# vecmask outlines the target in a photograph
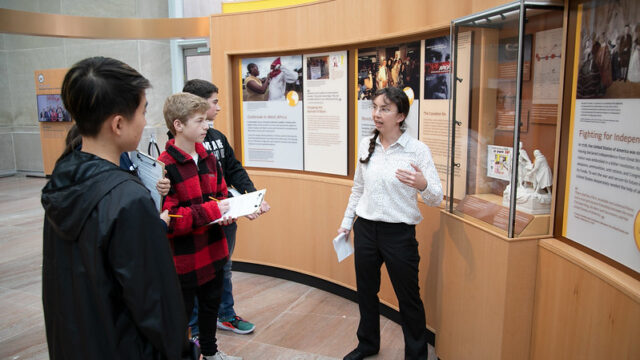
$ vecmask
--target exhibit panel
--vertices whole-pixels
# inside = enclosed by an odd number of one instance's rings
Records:
[[[569,87],[571,103],[568,135],[565,202],[562,232],[563,236],[602,254],[636,272],[640,272],[640,123],[637,116],[640,111],[640,6],[637,1],[601,2],[578,3],[576,14],[576,28],[574,37],[573,80]]]
[[[68,111],[65,109],[60,95],[63,78],[67,71],[66,67],[58,69],[54,69],[38,70],[34,72],[34,79],[36,96],[37,110],[36,116],[38,120],[40,128],[40,136],[44,174],[48,176],[52,173],[56,162],[65,149],[65,139],[69,130],[73,125]]]
[[[242,85],[241,109],[242,145],[242,161],[245,166],[300,170],[304,170],[303,108],[302,55],[282,56],[275,56],[256,58],[244,58],[240,60],[241,76],[239,80]]]
[[[563,43],[563,7],[551,2],[530,4],[525,1],[514,3],[482,13],[453,21],[452,26],[453,71],[450,128],[450,150],[448,172],[448,210],[456,214],[479,219],[511,238],[551,234],[554,197],[554,176],[558,145],[562,91]],[[471,75],[467,75],[468,58],[456,44],[468,42],[470,32],[473,51],[471,61]],[[461,102],[470,102],[474,105],[466,113],[457,105]],[[466,178],[460,178],[459,169],[466,169]],[[468,134],[460,138],[460,132]]]

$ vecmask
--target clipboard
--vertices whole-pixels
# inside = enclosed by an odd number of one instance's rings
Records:
[[[160,212],[162,204],[162,197],[155,187],[158,181],[164,177],[164,163],[153,158],[146,154],[136,151],[132,151],[130,154],[130,158],[137,172],[139,178],[149,191],[158,211]]]
[[[223,217],[230,216],[233,218],[237,218],[255,213],[259,210],[262,202],[266,193],[266,189],[262,189],[257,191],[237,196],[223,200],[229,202],[230,208],[227,212],[224,213],[221,218],[210,223],[213,224],[220,222]]]

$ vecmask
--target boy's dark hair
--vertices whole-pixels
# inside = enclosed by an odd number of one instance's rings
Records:
[[[93,57],[78,61],[66,74],[62,84],[61,95],[64,105],[77,125],[79,134],[92,137],[98,134],[103,123],[110,116],[116,114],[129,118],[134,114],[139,105],[145,90],[150,87],[150,82],[133,68],[118,60],[105,57]]]
[[[182,92],[190,93],[201,97],[207,100],[214,93],[218,93],[218,88],[213,84],[211,82],[199,79],[193,79],[186,82],[183,88]]]

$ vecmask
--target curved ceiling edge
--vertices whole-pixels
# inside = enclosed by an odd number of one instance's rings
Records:
[[[39,13],[4,9],[0,9],[0,33],[70,38],[111,39],[159,39],[180,38],[209,37],[210,33],[210,17],[182,18],[108,18]]]

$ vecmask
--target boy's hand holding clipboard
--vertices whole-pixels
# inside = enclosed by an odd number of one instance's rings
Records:
[[[212,222],[212,223],[218,223],[229,217],[234,219],[242,216],[246,216],[255,213],[259,211],[267,189],[263,189],[257,191],[245,194],[220,201],[219,207],[224,202],[228,202],[229,210],[223,213],[223,216],[219,219]],[[221,207],[221,212],[223,211]]]

